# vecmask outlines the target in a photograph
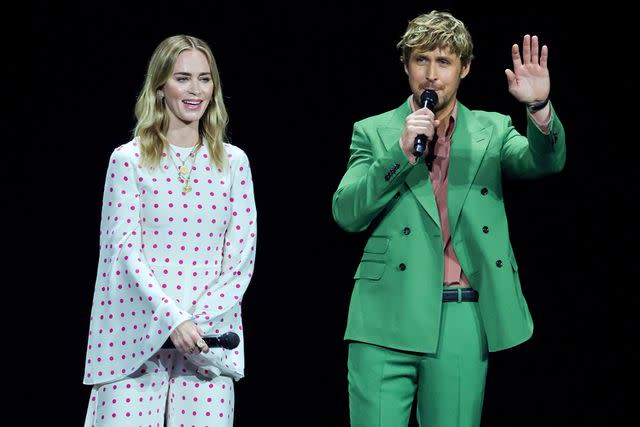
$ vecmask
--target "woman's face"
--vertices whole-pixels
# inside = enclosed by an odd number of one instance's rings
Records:
[[[197,125],[204,113],[212,97],[214,87],[210,68],[206,56],[197,49],[189,49],[180,53],[175,64],[172,75],[163,86],[161,90],[164,96],[164,104],[170,119],[170,126],[181,122],[186,125],[193,124]]]

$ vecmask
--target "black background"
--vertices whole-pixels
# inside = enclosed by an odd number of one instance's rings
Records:
[[[331,197],[345,169],[353,121],[398,107],[410,93],[395,45],[412,17],[435,8],[447,8],[466,23],[475,41],[475,59],[458,95],[467,107],[510,114],[517,128],[524,132],[525,110],[508,94],[504,69],[510,67],[510,47],[526,33],[537,34],[549,48],[553,103],[567,131],[568,163],[561,174],[534,181],[510,181],[504,187],[513,245],[518,258],[523,289],[536,325],[533,339],[513,349],[491,354],[483,415],[483,426],[619,425],[627,416],[624,390],[633,369],[625,362],[636,316],[629,306],[637,270],[634,265],[631,166],[633,138],[623,130],[627,123],[620,100],[630,94],[624,12],[609,13],[577,8],[572,15],[554,13],[554,1],[502,6],[470,6],[461,2],[404,2],[380,7],[365,3],[271,3],[254,6],[238,2],[155,2],[146,4],[105,2],[83,7],[47,2],[36,3],[30,12],[29,70],[34,76],[25,87],[31,92],[25,132],[21,132],[11,160],[29,158],[30,189],[17,195],[17,221],[26,218],[30,224],[12,230],[19,239],[14,280],[31,282],[14,303],[14,320],[28,319],[11,348],[22,348],[24,340],[37,338],[37,351],[12,351],[11,370],[28,399],[46,403],[50,410],[31,414],[69,425],[82,425],[90,389],[82,384],[88,322],[97,262],[100,207],[107,160],[115,147],[130,140],[135,122],[133,107],[154,47],[165,37],[183,32],[208,40],[218,63],[230,118],[229,139],[248,153],[252,166],[259,219],[258,248],[255,275],[243,302],[246,348],[246,377],[236,385],[236,426],[348,425],[346,347],[342,340],[354,272],[366,236],[343,233],[331,219]]]

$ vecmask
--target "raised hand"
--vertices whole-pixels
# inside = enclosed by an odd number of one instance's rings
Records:
[[[539,51],[539,44],[537,36],[530,37],[528,34],[523,37],[522,56],[521,56],[518,44],[513,44],[512,49],[513,71],[509,69],[505,70],[508,83],[509,92],[519,101],[525,103],[531,103],[543,101],[548,98],[550,90],[550,81],[549,72],[547,67],[548,53],[548,49],[545,44]]]

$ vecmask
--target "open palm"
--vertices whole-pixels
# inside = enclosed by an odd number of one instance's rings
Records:
[[[521,58],[519,46],[515,43],[512,48],[513,71],[509,69],[505,70],[508,82],[509,91],[518,101],[526,103],[543,101],[548,98],[550,89],[550,79],[547,66],[548,52],[547,46],[543,45],[541,50],[539,50],[538,37],[534,36],[525,35],[523,39],[522,57]]]

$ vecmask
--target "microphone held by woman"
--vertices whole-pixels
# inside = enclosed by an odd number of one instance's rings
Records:
[[[202,338],[206,343],[209,348],[219,347],[230,350],[235,348],[239,345],[240,341],[238,334],[231,332],[227,332],[223,334],[218,336],[203,336]],[[170,338],[163,344],[162,348],[167,349],[171,349],[176,348]]]

